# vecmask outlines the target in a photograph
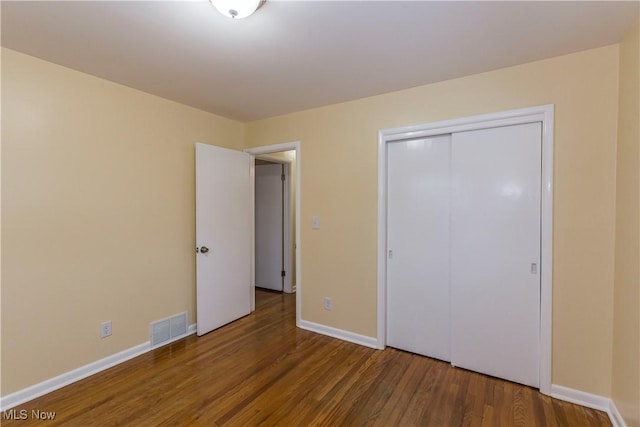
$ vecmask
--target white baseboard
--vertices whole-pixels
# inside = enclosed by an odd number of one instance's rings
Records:
[[[152,348],[149,341],[143,343],[70,371],[44,381],[0,398],[0,411],[4,411],[39,397],[107,369],[143,354],[151,350],[196,333],[196,325],[194,324],[189,326],[186,334],[175,338],[160,345]]]
[[[559,399],[594,409],[604,411],[608,411],[610,406],[611,400],[605,397],[577,390],[554,384],[551,385],[551,396]]]
[[[551,396],[555,398],[573,403],[590,408],[602,411],[607,413],[611,422],[614,427],[625,427],[626,425],[615,404],[610,398],[605,397],[581,391],[553,384],[551,385]]]
[[[614,401],[612,399],[611,402],[610,408],[608,412],[609,417],[613,426],[614,427],[626,427],[626,424]]]
[[[297,326],[303,329],[313,332],[350,342],[364,346],[378,349],[377,342],[377,338],[366,336],[332,327],[315,323],[310,321],[300,320]]]

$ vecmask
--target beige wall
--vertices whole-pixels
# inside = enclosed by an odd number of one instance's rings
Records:
[[[612,383],[612,396],[617,407],[629,425],[640,425],[640,278],[640,108],[639,104],[640,90],[640,57],[639,24],[627,34],[620,46],[620,66],[616,198],[615,286],[614,291],[614,329]]]
[[[2,189],[2,395],[8,394],[148,340],[148,323],[188,309],[191,323],[195,321],[194,145],[196,141],[240,149],[244,138],[244,125],[9,50],[2,49]],[[113,336],[100,340],[99,324],[107,320],[113,321]]]
[[[377,134],[378,130],[551,103],[555,104],[555,136],[553,316],[553,383],[604,396],[610,396],[612,354],[615,196],[615,176],[618,82],[618,49],[616,45],[360,100],[249,123],[247,129],[247,146],[256,146],[301,140],[301,190],[302,319],[376,337]],[[310,230],[310,217],[320,216],[321,230]],[[322,310],[324,296],[333,297],[333,311]]]

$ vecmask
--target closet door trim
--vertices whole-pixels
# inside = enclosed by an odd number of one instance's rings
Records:
[[[542,122],[542,180],[541,215],[541,263],[540,268],[541,290],[540,325],[540,392],[551,395],[552,335],[552,257],[553,203],[553,150],[554,106],[550,104],[540,106],[448,120],[398,128],[380,130],[378,140],[378,242],[377,255],[378,259],[377,290],[377,347],[383,349],[386,345],[387,246],[386,235],[387,220],[386,216],[387,206],[386,202],[387,168],[387,143],[394,141],[439,135],[464,131],[538,122]]]

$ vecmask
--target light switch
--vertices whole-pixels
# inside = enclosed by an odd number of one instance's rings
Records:
[[[317,216],[313,216],[312,219],[312,229],[316,230],[320,228],[319,219],[319,217]]]

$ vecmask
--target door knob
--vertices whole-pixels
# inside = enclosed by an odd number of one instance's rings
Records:
[[[200,252],[202,253],[206,253],[209,252],[209,248],[205,247],[207,246],[203,246],[200,248]]]

